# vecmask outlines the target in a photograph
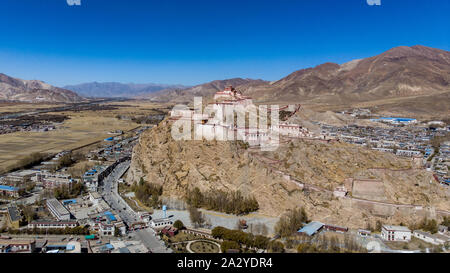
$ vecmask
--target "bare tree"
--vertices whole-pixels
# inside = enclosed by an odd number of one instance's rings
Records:
[[[204,217],[201,211],[200,211],[196,208],[192,206],[191,205],[188,209],[190,215],[190,219],[194,226],[197,227],[202,226],[202,225],[205,221]]]

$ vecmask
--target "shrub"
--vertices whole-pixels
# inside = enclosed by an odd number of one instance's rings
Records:
[[[222,252],[225,252],[230,249],[235,249],[240,250],[240,246],[237,242],[233,241],[226,240],[221,243],[221,248]]]
[[[178,220],[176,220],[173,225],[173,227],[174,227],[180,230],[184,228],[184,225],[182,221]]]

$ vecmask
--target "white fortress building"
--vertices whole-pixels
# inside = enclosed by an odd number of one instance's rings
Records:
[[[246,142],[251,146],[266,145],[271,145],[271,143],[279,143],[279,136],[311,138],[315,136],[305,128],[296,124],[291,124],[279,123],[279,111],[289,108],[286,106],[282,107],[276,106],[267,106],[267,113],[274,112],[276,119],[271,121],[272,125],[264,126],[253,124],[249,121],[251,114],[255,123],[259,118],[258,107],[254,105],[251,98],[242,94],[242,93],[231,86],[229,86],[222,91],[218,91],[214,96],[214,101],[208,104],[200,114],[193,109],[186,108],[180,109],[174,108],[170,113],[170,118],[174,120],[188,120],[193,121],[194,135],[194,139],[199,139],[204,138],[208,140],[242,140]],[[237,126],[234,117],[235,113],[237,116]],[[239,116],[241,116],[241,122],[239,122]],[[297,110],[300,108],[299,104]]]

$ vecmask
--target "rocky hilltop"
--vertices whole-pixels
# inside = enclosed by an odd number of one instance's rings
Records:
[[[0,100],[10,101],[29,102],[33,103],[40,102],[46,102],[69,103],[79,102],[84,99],[74,92],[64,89],[52,86],[41,81],[35,80],[24,80],[11,77],[0,73]]]
[[[215,190],[233,191],[240,190],[244,195],[256,197],[260,207],[258,213],[277,217],[289,209],[300,206],[305,208],[312,219],[354,227],[365,227],[367,222],[372,223],[381,218],[396,222],[406,223],[439,210],[450,210],[450,203],[447,194],[441,191],[438,185],[430,183],[432,176],[423,170],[415,169],[411,160],[397,157],[391,154],[374,151],[339,142],[324,142],[317,140],[298,139],[290,141],[284,140],[281,147],[273,152],[262,152],[258,149],[252,149],[240,142],[204,141],[174,141],[171,136],[171,120],[166,119],[156,127],[143,133],[133,152],[132,161],[127,180],[130,184],[143,177],[146,181],[163,185],[163,196],[183,200],[188,190],[197,187],[202,191]],[[333,191],[342,186],[346,187],[348,194],[346,198],[336,198]],[[415,204],[404,208],[393,206],[388,204]],[[424,209],[416,211],[416,205]]]

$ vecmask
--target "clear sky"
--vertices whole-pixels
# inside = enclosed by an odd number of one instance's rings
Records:
[[[218,79],[237,77],[277,80],[296,70],[328,62],[342,63],[354,59],[372,56],[399,45],[413,46],[417,44],[450,50],[450,0],[381,0],[381,6],[369,6],[365,0],[225,0],[187,0],[183,1],[167,0],[81,0],[81,6],[69,6],[65,0],[0,0],[0,72],[24,79],[39,79],[58,86],[94,81],[111,81],[145,83],[149,82],[192,85]]]

